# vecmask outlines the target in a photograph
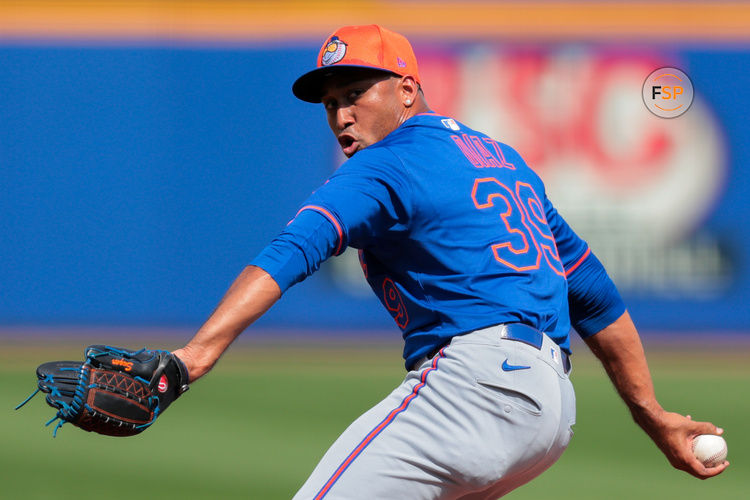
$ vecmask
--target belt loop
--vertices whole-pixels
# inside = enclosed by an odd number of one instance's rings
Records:
[[[569,355],[563,351],[561,349],[561,352],[563,356],[563,368],[566,375],[567,375],[571,372],[572,366]]]

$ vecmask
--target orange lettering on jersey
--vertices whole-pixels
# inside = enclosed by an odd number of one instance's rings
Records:
[[[550,229],[542,203],[534,189],[530,184],[518,181],[516,183],[516,191],[517,199],[521,201],[521,206],[525,213],[535,233],[535,238],[543,252],[543,254],[548,265],[555,273],[561,276],[565,276],[565,271],[559,255],[555,239]]]
[[[501,241],[490,246],[497,261],[516,271],[531,271],[539,269],[542,256],[548,267],[556,274],[564,278],[565,270],[560,259],[555,239],[547,219],[542,201],[536,193],[532,185],[517,180],[514,191],[500,181],[492,177],[475,179],[471,196],[476,208],[482,210],[493,208],[498,211],[505,227],[497,236]]]
[[[541,257],[540,251],[531,229],[526,220],[526,215],[513,191],[497,179],[490,177],[475,180],[471,196],[475,206],[480,210],[494,208],[498,210],[505,227],[498,235],[502,242],[491,245],[492,250],[495,260],[516,271],[525,272],[539,269]]]
[[[368,269],[363,249],[359,249],[358,252],[359,261],[365,277],[367,280],[368,276]]]
[[[406,306],[400,293],[394,282],[389,278],[385,278],[383,282],[383,301],[389,311],[400,328],[405,329],[408,324],[409,320]]]
[[[467,133],[460,136],[451,134],[451,138],[468,160],[477,168],[504,168],[515,169],[515,166],[506,161],[498,143],[489,138],[481,138],[477,136],[469,136]],[[491,151],[485,144],[491,145]]]
[[[484,162],[484,160],[476,150],[467,134],[462,134],[462,136],[455,135],[451,135],[452,139],[464,155],[475,167],[480,168],[487,166]]]
[[[507,162],[501,149],[499,144],[491,138],[483,138],[484,142],[490,145],[503,168],[508,168],[515,171],[515,166],[512,164]]]
[[[479,137],[475,136],[471,136],[470,138],[477,151],[482,157],[484,161],[486,167],[493,167],[500,168],[502,167],[501,163],[497,160],[483,144]]]

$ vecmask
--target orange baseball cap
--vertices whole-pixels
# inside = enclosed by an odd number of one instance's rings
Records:
[[[377,25],[364,25],[362,26],[346,26],[337,30],[328,38],[321,48],[317,60],[317,68],[304,74],[295,81],[292,88],[294,95],[304,101],[315,103],[321,102],[322,91],[325,80],[341,68],[371,68],[403,76],[411,75],[421,85],[416,58],[409,42],[404,36]]]

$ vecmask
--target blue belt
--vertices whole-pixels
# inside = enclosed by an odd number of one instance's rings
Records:
[[[505,323],[507,324],[497,326],[505,328],[505,339],[524,343],[541,351],[543,343],[544,334],[538,330],[530,326],[520,323]],[[443,347],[451,341],[449,339],[446,343],[442,344],[427,355],[416,362],[409,368],[410,370],[422,364],[425,360],[430,359]],[[568,354],[560,348],[561,362],[565,373],[568,374],[571,369],[571,364]]]
[[[520,323],[508,323],[504,325],[505,329],[505,339],[521,342],[531,346],[538,350],[542,349],[544,334],[533,327]],[[570,371],[571,365],[568,354],[560,348],[561,360],[566,375]]]

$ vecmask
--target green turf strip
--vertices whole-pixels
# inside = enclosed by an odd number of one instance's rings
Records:
[[[330,351],[323,346],[305,350],[280,346],[240,346],[229,353],[210,374],[170,408],[155,426],[136,438],[115,438],[92,435],[66,424],[52,440],[51,429],[41,425],[54,414],[39,395],[17,413],[12,408],[34,389],[36,364],[49,360],[25,345],[5,345],[0,351],[0,444],[1,497],[11,499],[80,499],[98,492],[110,499],[131,499],[146,492],[149,498],[290,499],[327,447],[353,419],[389,392],[404,377],[397,346],[349,347]],[[575,356],[573,378],[578,397],[578,422],[572,444],[558,463],[537,480],[506,497],[513,499],[671,499],[747,499],[750,488],[750,432],[745,429],[750,411],[750,357],[745,347],[728,351],[648,352],[658,396],[664,406],[725,427],[732,467],[720,477],[702,482],[674,469],[635,425],[593,358],[581,352]],[[83,347],[71,346],[64,357],[74,357]]]

